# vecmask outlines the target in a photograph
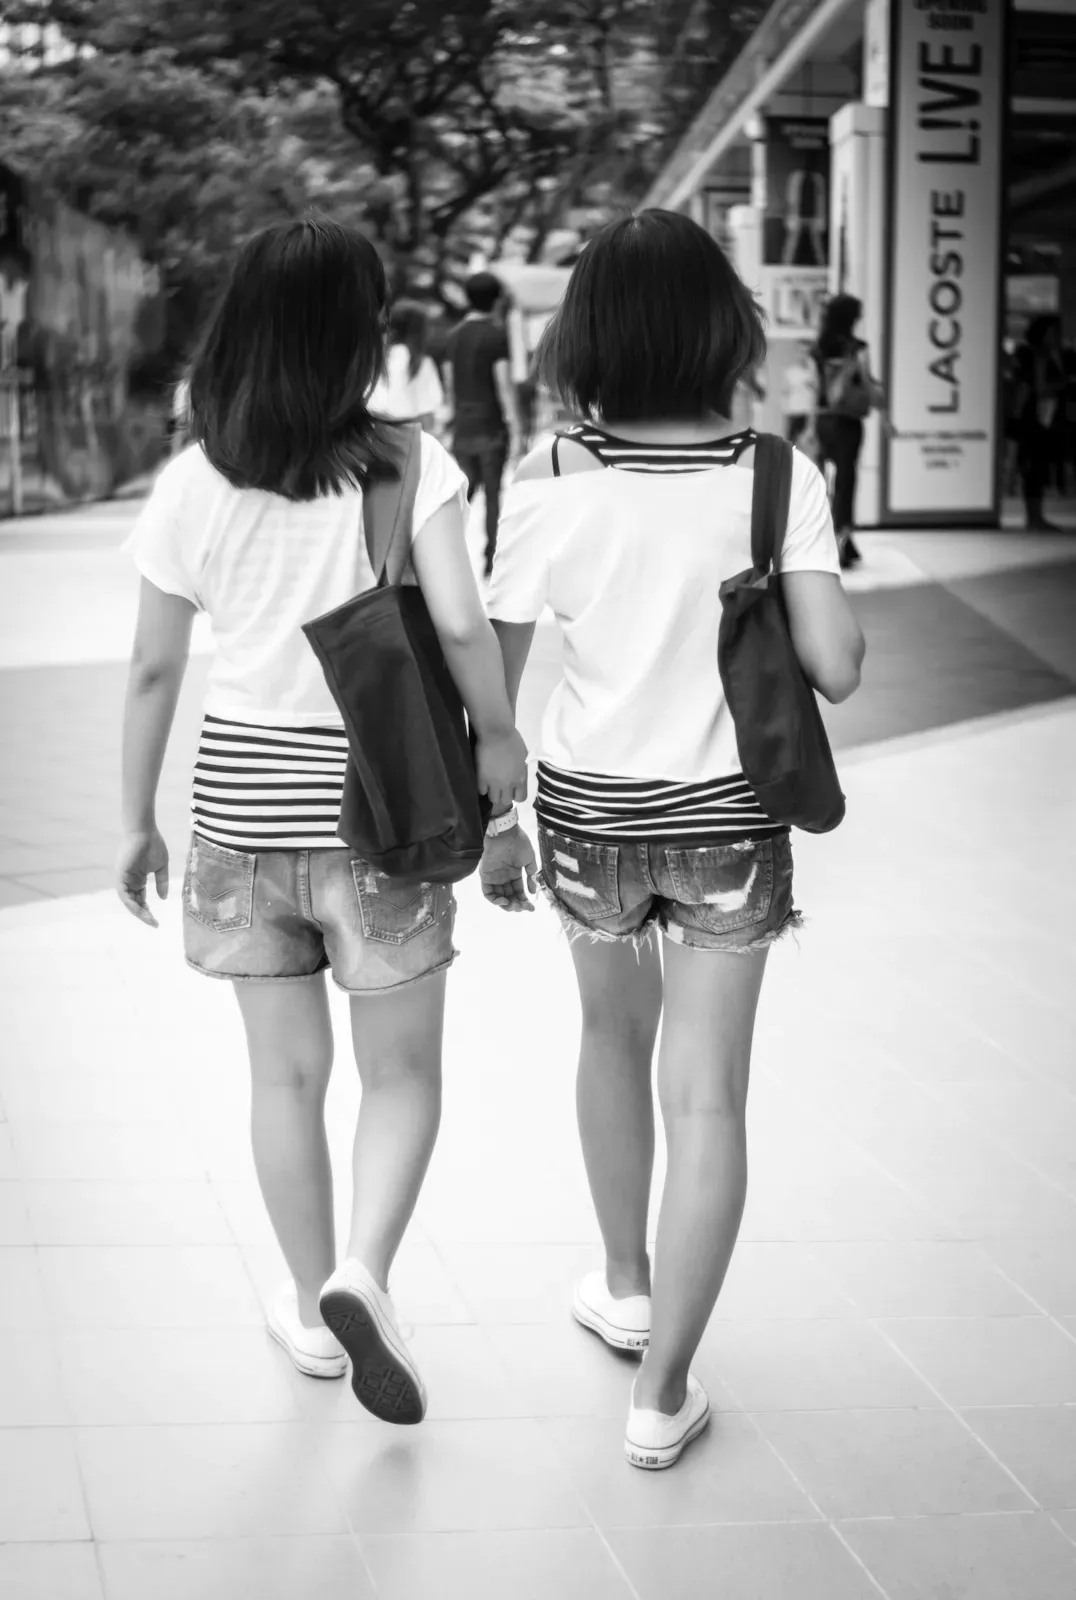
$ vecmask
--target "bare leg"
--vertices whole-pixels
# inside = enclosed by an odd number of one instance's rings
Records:
[[[662,1006],[661,963],[655,941],[638,952],[629,944],[598,942],[580,937],[572,946],[582,1001],[583,1025],[577,1085],[577,1114],[584,1159],[607,1258],[607,1284],[617,1298],[650,1293],[647,1225],[654,1156],[654,1111],[651,1073],[654,1047]]]
[[[390,1268],[416,1204],[439,1129],[441,1106],[441,1062],[446,975],[443,971],[391,994],[352,998],[352,1035],[362,1086],[362,1096],[354,1147],[353,1214],[347,1254],[361,1261],[382,1289],[387,1289]]]
[[[255,1165],[262,1194],[279,1243],[296,1284],[300,1319],[309,1328],[323,1325],[317,1301],[322,1287],[336,1267],[331,1168],[324,1119],[324,1106],[333,1058],[333,1039],[324,978],[320,975],[309,980],[235,985],[246,1031],[252,1076],[251,1131]]]
[[[747,1185],[746,1106],[753,1027],[767,951],[738,954],[695,950],[665,942],[665,1014],[658,1072],[659,1095],[668,1146],[668,1170],[658,1227],[650,1343],[636,1387],[636,1405],[674,1414],[684,1402],[689,1368],[724,1281],[742,1218]]]

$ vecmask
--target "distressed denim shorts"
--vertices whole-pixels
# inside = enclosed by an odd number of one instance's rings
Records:
[[[453,946],[455,899],[451,885],[401,885],[388,879],[346,848],[264,850],[246,854],[193,836],[183,886],[184,947],[188,965],[212,977],[252,982],[307,978],[329,967],[337,987],[354,994],[374,994],[398,989],[450,966],[457,953]]]
[[[570,937],[588,936],[596,940],[632,942],[637,947],[649,938],[655,926],[671,941],[694,949],[743,952],[765,947],[800,924],[800,915],[793,905],[793,862],[788,832],[745,843],[696,848],[631,842],[605,844],[569,838],[540,826],[541,886]]]

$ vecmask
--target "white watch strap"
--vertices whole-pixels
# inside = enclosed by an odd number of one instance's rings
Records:
[[[519,817],[517,806],[513,805],[508,811],[499,816],[490,819],[486,832],[488,837],[496,837],[512,829],[518,825]]]

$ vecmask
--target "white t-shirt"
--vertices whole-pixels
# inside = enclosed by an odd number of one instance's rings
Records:
[[[390,347],[387,354],[385,373],[370,397],[369,409],[378,414],[397,419],[408,419],[437,414],[444,402],[444,393],[435,363],[428,355],[422,358],[417,374],[412,378],[410,370],[411,355],[405,345],[397,344]]]
[[[571,772],[700,783],[740,771],[733,723],[726,704],[717,661],[721,583],[751,566],[750,538],[753,471],[738,465],[722,465],[707,471],[647,474],[610,468],[512,484],[504,497],[489,606],[491,618],[514,623],[535,622],[550,606],[564,634],[564,671],[545,711],[539,755],[544,761]],[[781,570],[840,574],[839,558],[824,479],[805,455],[794,456],[790,510]]]
[[[216,644],[204,710],[219,718],[274,726],[342,725],[320,665],[300,626],[375,585],[362,526],[362,493],[357,489],[300,503],[266,491],[235,489],[211,464],[197,444],[178,454],[161,472],[125,546],[142,575],[165,592],[185,597],[210,616]],[[421,436],[421,469],[412,522],[415,535],[448,500],[464,504],[467,480],[437,440]]]

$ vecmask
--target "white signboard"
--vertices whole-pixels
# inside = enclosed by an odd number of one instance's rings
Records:
[[[802,338],[808,335],[816,336],[819,330],[823,308],[828,297],[829,271],[827,267],[789,267],[763,266],[758,272],[760,299],[767,318],[767,338]]]
[[[1001,175],[1006,0],[893,0],[891,201],[888,371],[889,409],[896,436],[889,442],[885,508],[888,520],[992,521],[996,518],[997,402],[1001,276]]]

